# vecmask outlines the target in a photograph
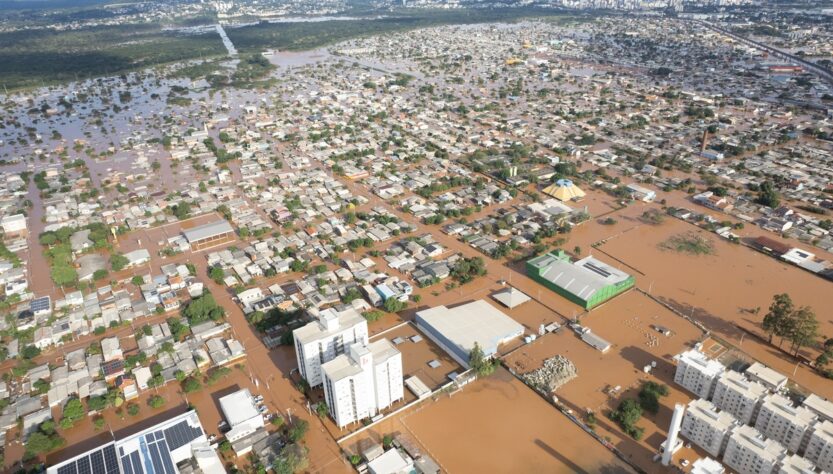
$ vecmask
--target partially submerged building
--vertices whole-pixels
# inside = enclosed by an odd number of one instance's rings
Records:
[[[626,291],[634,286],[635,282],[634,277],[590,256],[577,261],[573,262],[568,254],[562,250],[557,250],[527,261],[526,266],[527,274],[539,283],[585,309],[591,309]]]
[[[402,360],[401,354],[386,338],[369,344],[360,342],[350,345],[347,352],[322,365],[326,403],[336,424],[340,427],[376,416],[379,411],[404,398]]]
[[[465,367],[469,366],[469,355],[476,342],[487,358],[496,354],[500,345],[522,335],[524,331],[523,326],[483,299],[451,308],[440,306],[417,312],[415,319],[418,327],[457,361]]]

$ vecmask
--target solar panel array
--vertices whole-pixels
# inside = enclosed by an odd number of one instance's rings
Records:
[[[139,438],[139,449],[127,452],[122,445],[118,449],[118,457],[116,451],[116,443],[111,443],[84,456],[57,468],[57,474],[144,474],[150,473],[157,474],[176,474],[177,470],[171,457],[171,452],[190,443],[204,434],[200,426],[192,427],[186,419],[166,428],[148,433]],[[142,463],[143,458],[147,469],[147,473]],[[119,457],[121,461],[121,467],[119,463]]]
[[[123,448],[119,448],[121,456],[121,461],[124,474],[145,474],[139,455],[139,451],[134,451],[129,453],[125,455]]]
[[[150,454],[151,462],[154,474],[176,474],[177,472],[170,456],[170,452],[161,431],[158,431],[144,436],[147,443],[147,450]]]
[[[63,466],[59,467],[58,474],[120,474],[119,464],[116,457],[115,446],[111,443],[80,458]]]
[[[185,420],[164,430],[164,434],[167,440],[168,445],[171,451],[175,450],[182,446],[191,442],[203,434],[200,427],[192,427]],[[157,439],[161,434],[162,431],[156,431]]]
[[[47,297],[41,297],[43,298],[38,298],[30,302],[30,310],[34,312],[50,309],[50,299]]]
[[[611,273],[607,270],[597,265],[592,262],[585,262],[583,266],[589,270],[592,271],[605,278],[611,276]]]

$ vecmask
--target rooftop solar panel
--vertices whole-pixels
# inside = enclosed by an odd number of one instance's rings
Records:
[[[124,456],[123,458],[122,456],[122,462],[123,470],[124,474],[134,474],[133,472],[132,465],[128,456]]]
[[[97,451],[90,454],[89,458],[92,472],[95,473],[101,473],[106,474],[106,470],[103,457],[102,451]]]
[[[116,456],[115,447],[112,445],[107,445],[102,451],[106,468],[107,474],[119,474],[119,466],[118,461]]]
[[[176,470],[174,466],[173,462],[170,456],[170,451],[164,448],[164,443],[159,443],[158,445],[160,449],[160,454],[167,473],[172,474],[176,474]]]
[[[78,460],[76,462],[78,474],[93,474],[90,464],[90,457],[88,456]]]
[[[30,309],[33,311],[38,311],[45,310],[50,308],[50,302],[49,298],[37,298],[39,299],[32,300],[30,304]]]
[[[144,474],[144,470],[139,457],[138,451],[135,451],[130,454],[130,458],[132,462],[134,474]]]
[[[76,474],[77,472],[76,466],[75,463],[69,463],[69,464],[62,466],[57,470],[58,474]]]
[[[183,421],[164,430],[166,440],[170,450],[173,451],[184,445],[189,443],[203,434],[201,428],[195,428],[190,426],[187,421]]]
[[[149,445],[148,449],[150,454],[153,467],[154,473],[159,474],[163,474],[165,473],[160,454],[158,448],[159,445],[154,443],[154,444]]]

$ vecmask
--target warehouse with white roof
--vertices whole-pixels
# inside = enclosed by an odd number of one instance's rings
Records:
[[[468,367],[469,355],[476,342],[488,358],[496,354],[500,345],[523,335],[524,327],[485,300],[477,300],[472,302],[451,308],[440,306],[417,312],[415,319],[418,327],[430,338],[447,352],[464,367]]]

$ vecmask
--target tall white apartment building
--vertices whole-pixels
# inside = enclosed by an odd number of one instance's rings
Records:
[[[681,431],[682,436],[703,449],[712,456],[719,457],[725,448],[728,441],[729,434],[732,428],[738,425],[737,421],[729,412],[719,412],[712,403],[702,398],[693,400],[688,404],[682,424]]]
[[[343,427],[351,423],[375,416],[379,411],[404,398],[401,354],[386,338],[367,345],[359,342],[348,347],[348,354],[343,354],[322,365],[325,399],[331,415],[339,427]]]
[[[758,362],[754,362],[750,367],[746,369],[745,374],[748,379],[759,382],[769,389],[774,392],[783,388],[786,384],[788,380],[788,377]]]
[[[321,365],[334,359],[345,352],[345,348],[355,343],[367,344],[368,340],[367,320],[352,307],[348,307],[341,312],[329,307],[318,314],[318,320],[310,323],[293,331],[298,368],[302,376],[312,388],[322,384],[323,380],[321,370]]]
[[[721,463],[709,457],[704,458],[699,458],[692,463],[690,474],[725,474],[725,469]]]
[[[684,352],[674,357],[677,362],[677,366],[674,379],[675,382],[701,398],[710,399],[715,385],[715,381],[720,374],[724,372],[725,367],[717,361],[709,359],[701,352],[695,349]]]
[[[759,405],[768,392],[766,388],[760,383],[748,380],[743,374],[732,370],[727,370],[718,377],[712,398],[712,403],[720,410],[730,413],[742,424],[753,424]]]
[[[777,474],[816,474],[816,469],[812,462],[796,454],[792,454],[783,458],[780,462],[777,472]]]
[[[755,428],[747,425],[739,425],[732,430],[723,458],[723,462],[726,466],[740,474],[771,474],[778,466],[779,461],[786,455],[786,449],[777,441],[764,438]]]
[[[824,421],[824,420],[833,422],[833,402],[814,394],[810,394],[803,402],[801,405],[813,411],[820,420]]]
[[[801,453],[809,438],[811,429],[816,420],[816,416],[810,409],[803,407],[794,407],[789,399],[779,394],[770,394],[763,399],[754,427],[762,434],[768,438],[778,441],[792,453]]]
[[[833,472],[833,421],[825,420],[815,425],[811,434],[805,450],[804,457],[815,464],[819,468],[826,472]]]

